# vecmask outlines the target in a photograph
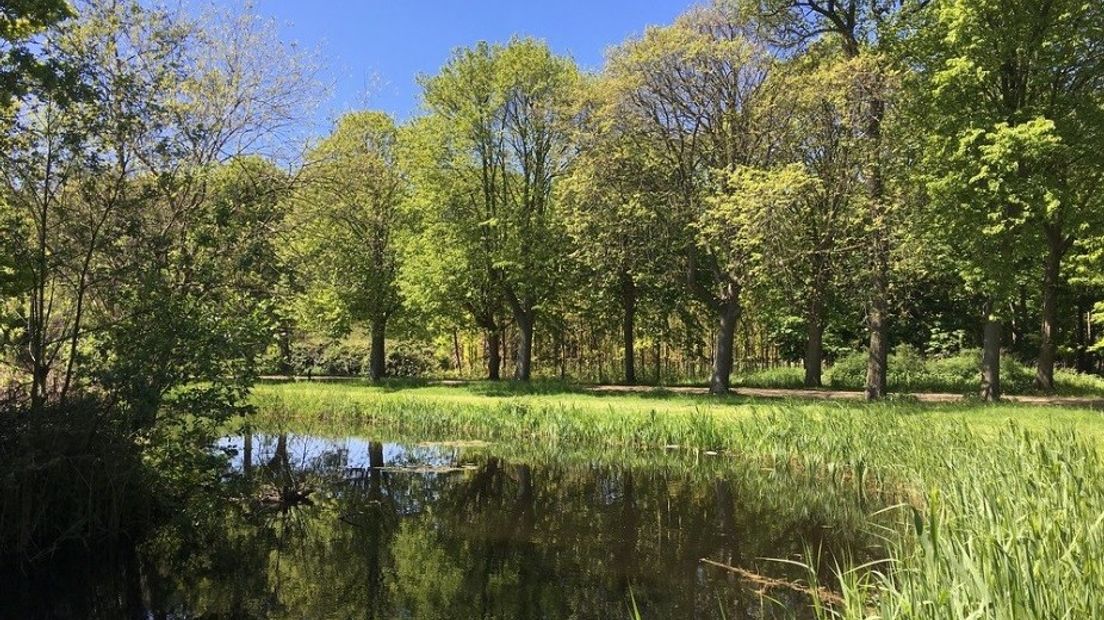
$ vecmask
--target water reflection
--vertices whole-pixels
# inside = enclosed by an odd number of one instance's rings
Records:
[[[751,468],[664,461],[653,466],[600,464],[583,459],[534,461],[506,458],[490,446],[395,445],[354,438],[332,439],[282,434],[228,437],[219,444],[230,456],[216,499],[191,522],[174,521],[152,532],[122,564],[134,578],[105,586],[131,615],[161,618],[397,618],[630,618],[630,596],[645,618],[801,618],[810,601],[802,594],[778,588],[765,595],[734,574],[699,562],[702,557],[780,578],[803,577],[798,570],[763,558],[796,558],[810,548],[820,550],[827,582],[835,559],[863,561],[879,554],[860,516],[868,510],[810,485],[803,486]],[[53,614],[73,617],[111,615],[89,608]]]

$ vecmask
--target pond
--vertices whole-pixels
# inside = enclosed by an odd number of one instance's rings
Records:
[[[878,510],[858,497],[729,456],[670,449],[632,455],[559,451],[550,446],[505,447],[472,443],[396,444],[355,437],[332,438],[289,434],[256,434],[225,437],[216,448],[229,456],[208,506],[147,533],[138,540],[77,560],[59,555],[46,580],[39,580],[8,609],[14,616],[114,617],[120,613],[151,618],[632,618],[800,618],[809,616],[808,570],[783,561],[815,557],[822,595],[830,596],[834,565],[863,563],[885,555],[867,517]]]

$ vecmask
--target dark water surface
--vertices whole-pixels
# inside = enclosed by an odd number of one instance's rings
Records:
[[[835,562],[865,562],[882,554],[865,516],[879,509],[813,481],[804,483],[756,466],[733,464],[735,457],[661,451],[622,459],[600,454],[527,458],[490,446],[467,444],[396,445],[355,438],[330,439],[287,434],[226,437],[219,445],[230,457],[211,494],[210,505],[131,541],[89,554],[57,554],[24,585],[4,593],[3,617],[276,618],[631,618],[634,602],[642,618],[808,618],[809,595],[783,587],[762,591],[745,577],[700,561],[702,557],[777,579],[807,580],[805,570],[767,558],[800,559],[810,549],[819,556],[821,582],[831,588]]]

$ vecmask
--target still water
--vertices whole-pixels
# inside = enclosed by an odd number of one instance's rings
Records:
[[[226,437],[217,446],[228,458],[208,507],[98,557],[103,566],[81,580],[60,558],[52,596],[24,592],[3,616],[191,618],[632,618],[808,618],[809,594],[785,585],[766,588],[750,574],[785,582],[807,582],[807,571],[777,560],[798,560],[811,550],[819,559],[819,580],[830,589],[835,562],[860,563],[882,555],[866,516],[878,509],[811,483],[802,483],[757,466],[733,464],[734,457],[665,451],[621,459],[607,455],[517,456],[520,452],[473,444],[402,445],[352,437],[339,439],[285,434]],[[702,559],[745,570],[737,573]]]

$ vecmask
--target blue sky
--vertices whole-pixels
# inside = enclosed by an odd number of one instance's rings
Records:
[[[254,0],[254,11],[277,20],[283,38],[306,48],[319,50],[323,67],[322,79],[332,86],[332,94],[319,111],[318,121],[322,123],[352,109],[371,108],[385,111],[403,120],[418,112],[419,90],[415,81],[417,74],[435,72],[447,59],[454,48],[485,40],[502,43],[515,34],[531,35],[546,40],[556,52],[572,56],[585,69],[599,69],[607,48],[643,31],[646,26],[667,24],[696,2],[690,0],[550,0],[544,1],[440,0]],[[213,0],[216,5],[234,6],[243,0]]]

